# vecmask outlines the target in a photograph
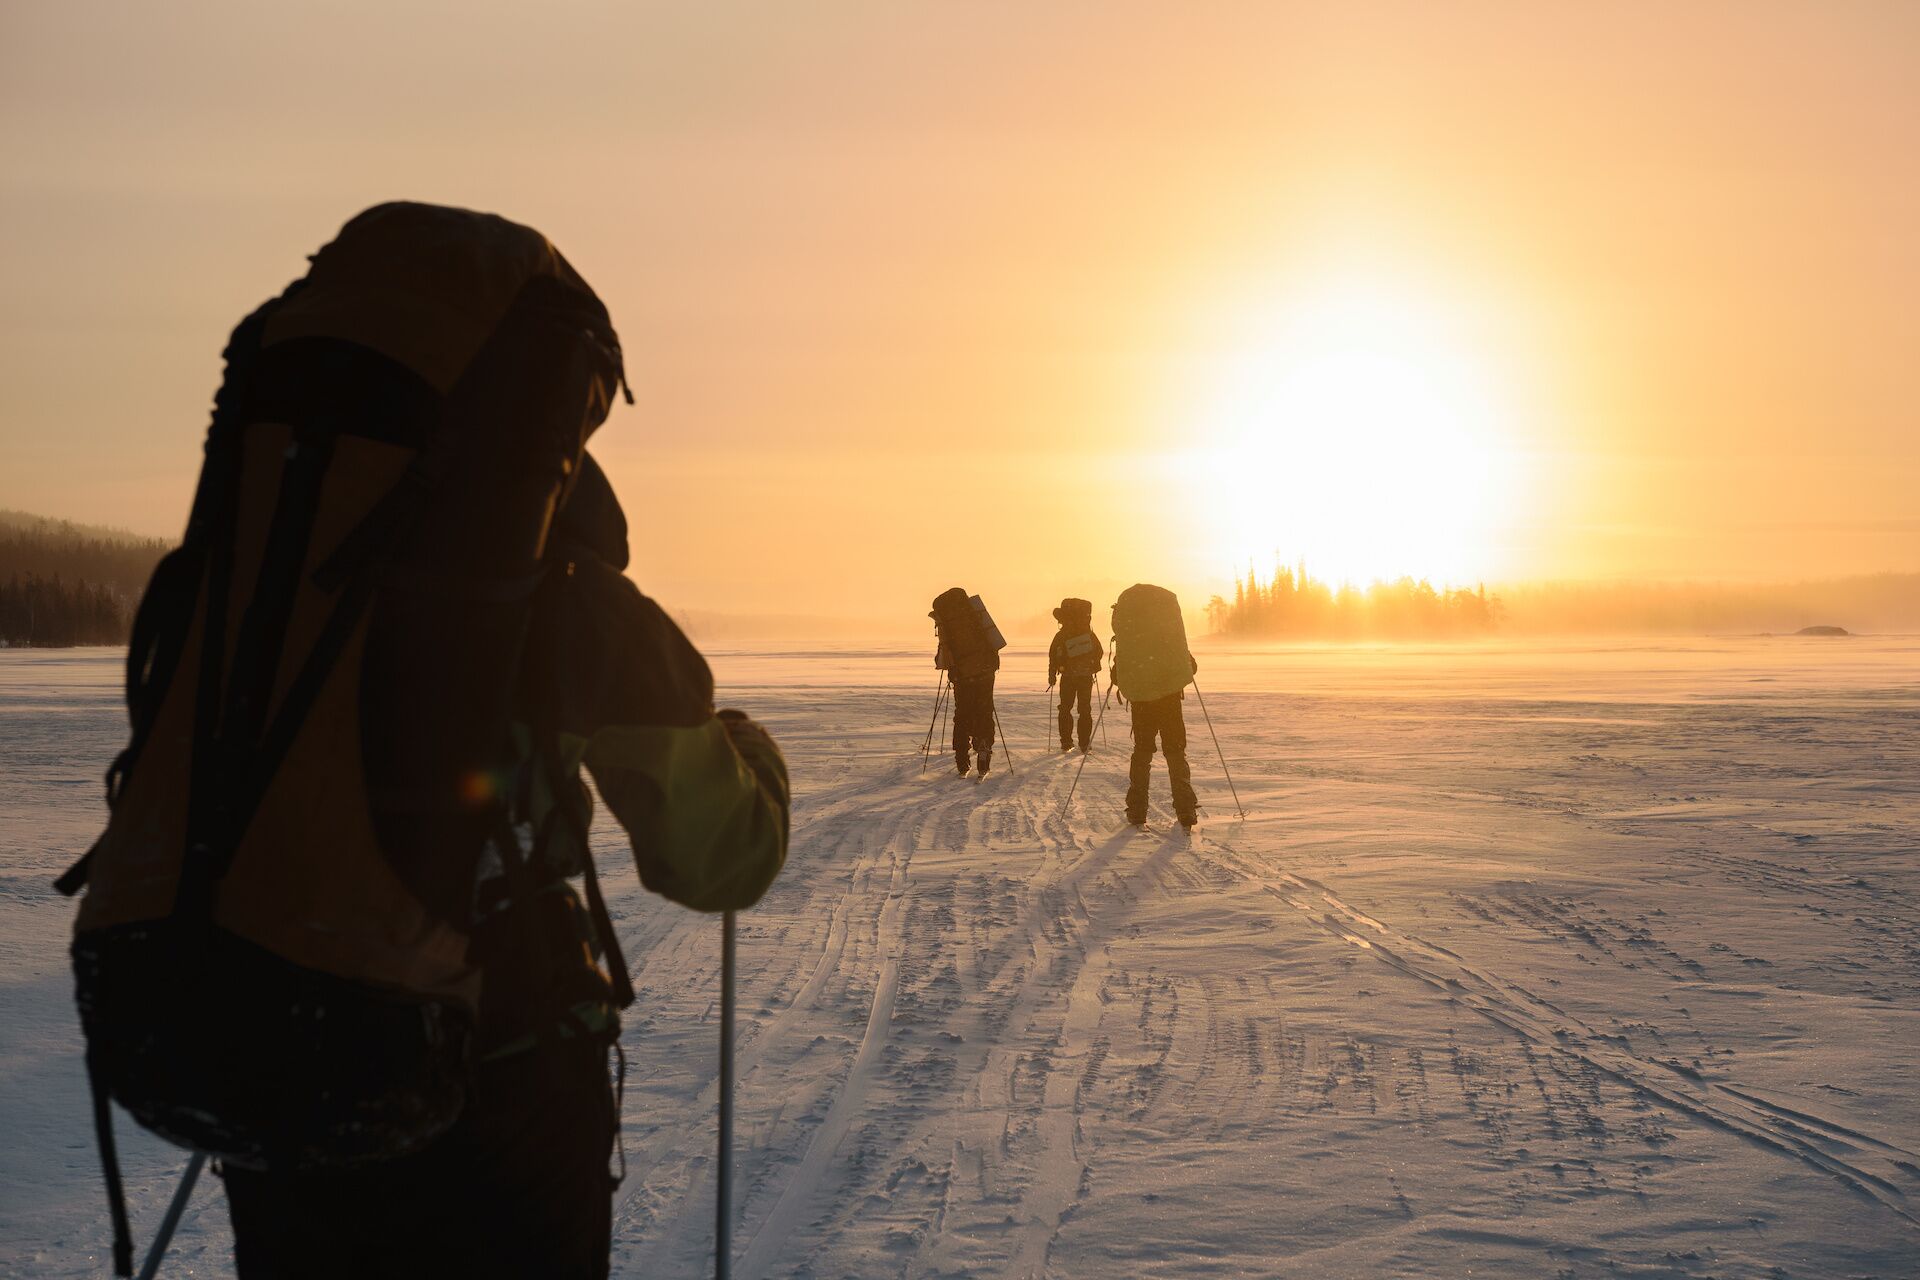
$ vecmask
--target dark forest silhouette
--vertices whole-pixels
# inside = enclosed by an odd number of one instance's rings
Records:
[[[164,540],[0,510],[0,645],[44,647],[126,643],[133,609],[157,561],[169,548]]]
[[[1411,639],[1482,635],[1494,629],[1503,613],[1500,600],[1483,589],[1435,588],[1428,580],[1405,577],[1361,587],[1350,584],[1335,586],[1311,577],[1303,564],[1294,568],[1279,566],[1264,585],[1252,569],[1236,586],[1232,602],[1216,594],[1205,608],[1211,633],[1262,638],[1346,639]]]

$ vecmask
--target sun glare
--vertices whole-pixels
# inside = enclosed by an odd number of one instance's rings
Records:
[[[1303,561],[1318,579],[1361,583],[1407,575],[1462,585],[1502,570],[1501,532],[1513,522],[1524,482],[1513,445],[1513,389],[1483,349],[1488,339],[1473,310],[1396,279],[1348,273],[1291,291],[1280,305],[1246,325],[1214,377],[1199,446],[1209,497],[1208,525],[1225,564]]]

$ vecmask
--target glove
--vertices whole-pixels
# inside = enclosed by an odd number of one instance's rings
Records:
[[[1055,687],[1056,680],[1050,676],[1046,687],[1047,691],[1052,691]]]

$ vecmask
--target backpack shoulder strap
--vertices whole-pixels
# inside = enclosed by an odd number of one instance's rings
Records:
[[[559,748],[558,734],[548,727],[535,732],[535,754],[546,761],[548,782],[555,813],[567,824],[580,852],[584,881],[592,925],[606,959],[611,989],[617,1008],[624,1010],[635,1002],[636,996],[627,964],[604,899],[586,829],[578,811],[566,798],[579,784],[576,778],[566,777]]]

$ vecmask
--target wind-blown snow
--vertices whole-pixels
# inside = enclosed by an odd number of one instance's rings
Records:
[[[997,702],[1015,757],[978,786],[919,756],[935,679],[925,654],[719,654],[723,696],[762,717],[787,749],[797,792],[792,862],[779,884],[741,923],[737,1276],[1491,1275],[1892,1276],[1920,1273],[1920,779],[1920,641],[1708,640],[1641,646],[1201,653],[1203,687],[1248,815],[1237,819],[1197,702],[1186,708],[1204,823],[1191,843],[1170,826],[1161,768],[1148,832],[1121,825],[1126,720],[1114,710],[1070,806],[1063,805],[1077,759],[1039,752],[1051,735],[1040,653],[1010,652]],[[121,742],[117,653],[6,651],[0,668],[0,1274],[100,1275],[108,1237],[64,958],[71,908],[47,887],[100,825],[99,774]],[[615,1274],[692,1276],[710,1268],[719,924],[647,897],[604,822],[595,838],[640,998],[627,1023],[626,1182],[616,1195]],[[224,1205],[214,1179],[197,1194],[163,1275],[230,1275]],[[136,1233],[150,1234],[185,1156],[121,1122]]]

